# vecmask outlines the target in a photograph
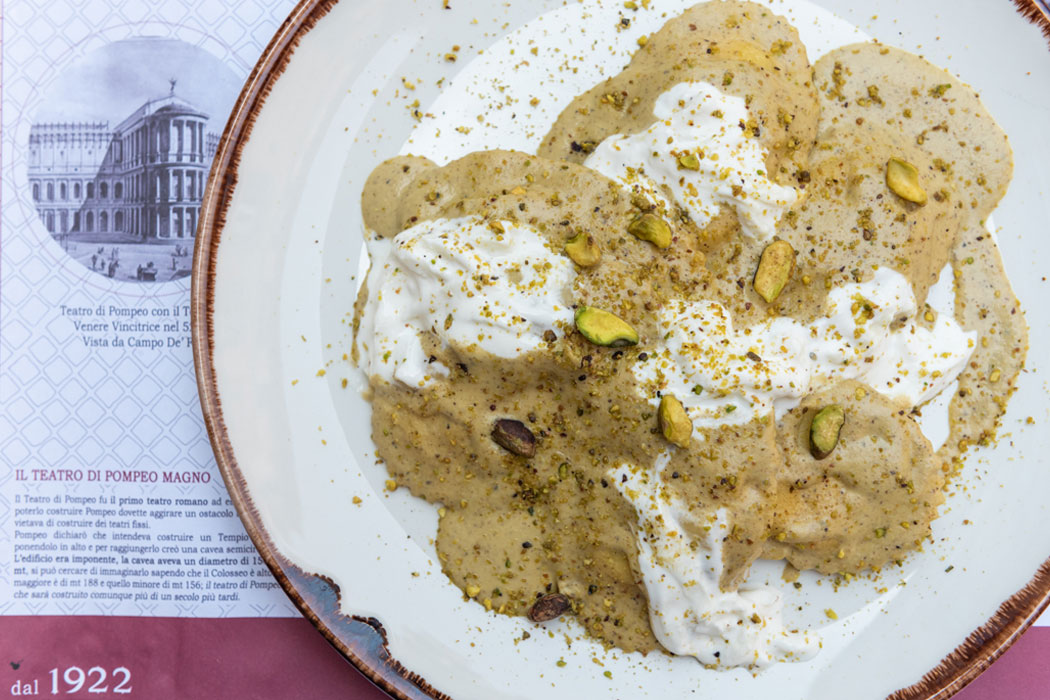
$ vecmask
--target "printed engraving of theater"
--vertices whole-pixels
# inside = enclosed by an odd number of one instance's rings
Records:
[[[182,239],[188,250],[195,235],[205,185],[219,137],[206,131],[209,116],[175,95],[173,80],[170,95],[148,101],[112,130],[107,122],[39,123],[31,128],[28,173],[34,204],[42,222],[56,240],[101,243],[172,243]]]

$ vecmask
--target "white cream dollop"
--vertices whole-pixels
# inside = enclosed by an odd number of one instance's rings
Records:
[[[781,215],[798,200],[795,188],[781,186],[770,180],[765,173],[765,152],[757,138],[747,136],[745,125],[752,118],[743,98],[724,94],[714,86],[701,81],[677,84],[657,99],[653,111],[656,121],[645,131],[632,135],[614,135],[603,140],[586,160],[584,165],[631,186],[644,178],[652,183],[646,190],[656,192],[661,185],[702,229],[718,214],[723,204],[736,210],[744,234],[759,240],[771,238]],[[690,154],[696,157],[699,170],[682,168],[680,158]]]
[[[788,630],[783,623],[781,595],[770,587],[742,588],[734,592],[723,592],[719,585],[723,567],[722,540],[729,533],[724,508],[711,513],[700,522],[690,514],[687,506],[665,488],[659,476],[671,457],[665,454],[659,457],[654,470],[624,465],[609,471],[609,477],[623,496],[633,505],[638,517],[637,529],[638,563],[648,597],[651,628],[661,645],[674,654],[692,656],[701,662],[726,668],[745,666],[762,668],[779,661],[798,661],[811,658],[819,649],[820,637],[810,631]]]
[[[848,378],[863,381],[879,392],[917,407],[936,395],[955,380],[972,354],[976,335],[966,331],[948,314],[939,315],[929,330],[916,322],[917,305],[910,283],[899,272],[881,267],[868,282],[840,286],[829,292],[824,315],[807,325],[786,317],[766,320],[741,331],[735,330],[730,313],[713,301],[673,302],[660,311],[659,320],[665,335],[658,347],[648,352],[650,360],[632,367],[643,394],[658,405],[657,392],[671,393],[682,402],[696,425],[706,428],[728,423],[746,423],[775,410],[778,416],[797,405],[804,396]]]
[[[371,265],[367,281],[369,296],[357,335],[362,368],[370,375],[416,388],[431,382],[438,375],[447,375],[449,370],[426,356],[419,334],[432,333],[445,345],[453,344],[461,348],[474,347],[502,358],[512,358],[544,346],[543,334],[562,324],[573,324],[571,289],[576,272],[570,260],[554,251],[548,241],[530,226],[508,221],[501,222],[503,233],[491,227],[480,217],[428,220],[402,231],[389,241],[372,237],[368,243]]]

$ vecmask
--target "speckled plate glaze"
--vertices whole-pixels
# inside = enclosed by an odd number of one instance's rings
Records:
[[[581,88],[620,68],[633,41],[688,4],[683,0],[653,0],[654,12],[633,14],[631,27],[617,31],[621,0],[490,2],[478,0],[372,2],[304,0],[278,31],[244,88],[219,148],[201,220],[193,279],[194,347],[203,409],[221,471],[249,532],[268,564],[299,608],[356,667],[397,698],[757,698],[945,698],[960,689],[999,656],[1050,602],[1050,458],[1050,413],[1043,376],[1050,363],[1050,307],[1044,302],[1050,258],[1044,234],[1050,215],[1050,53],[1040,28],[1050,36],[1050,18],[1041,0],[818,0],[770,0],[769,5],[797,25],[812,55],[865,34],[921,54],[973,84],[1012,139],[1017,165],[1013,185],[995,217],[1004,258],[1032,329],[1028,369],[1005,419],[998,445],[974,454],[934,528],[935,542],[877,581],[859,581],[841,589],[804,574],[802,592],[788,590],[789,619],[820,628],[825,648],[811,663],[779,665],[755,677],[745,671],[708,672],[689,659],[605,652],[564,621],[544,631],[522,620],[497,617],[465,599],[439,570],[432,542],[437,519],[434,509],[400,490],[388,493],[370,441],[370,406],[359,395],[365,383],[345,360],[355,288],[363,269],[359,193],[373,165],[401,151],[447,158],[483,146],[530,148],[574,91],[552,95],[541,68],[521,42],[531,36],[574,66]],[[779,566],[757,567],[752,580],[778,585]]]

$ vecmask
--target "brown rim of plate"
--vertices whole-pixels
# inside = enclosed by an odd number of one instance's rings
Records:
[[[215,257],[226,220],[227,210],[237,184],[237,171],[243,149],[268,94],[284,71],[300,41],[331,9],[339,0],[301,0],[270,41],[243,88],[221,138],[205,193],[194,254],[191,301],[193,352],[203,415],[219,469],[238,513],[263,560],[297,608],[348,661],[385,692],[401,700],[452,700],[389,655],[386,633],[379,619],[344,616],[340,613],[340,589],[332,580],[304,572],[280,554],[276,549],[252,501],[226,431],[212,357]],[[990,620],[975,631],[937,666],[915,684],[892,693],[886,700],[942,700],[956,694],[999,658],[1050,604],[1050,559],[1046,560],[1027,585],[1004,602]],[[1050,10],[1038,0],[1012,0],[1020,13],[1037,25],[1050,39]]]
[[[1018,11],[1020,13],[1031,22],[1039,26],[1045,37],[1050,41],[1050,4],[1045,0],[1012,0]]]

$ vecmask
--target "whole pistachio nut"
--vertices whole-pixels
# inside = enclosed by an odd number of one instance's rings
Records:
[[[564,249],[566,253],[573,262],[582,267],[590,267],[595,265],[601,260],[602,252],[597,242],[592,235],[581,232],[566,242]]]
[[[491,435],[494,442],[513,454],[526,457],[534,457],[536,450],[536,440],[532,432],[520,421],[512,419],[500,419],[494,425]]]
[[[795,266],[795,251],[787,241],[779,240],[768,245],[763,251],[753,282],[754,289],[767,303],[771,303],[777,299],[783,290],[790,278]]]
[[[890,190],[907,201],[920,205],[927,204],[927,194],[920,184],[918,171],[915,166],[905,161],[892,157],[887,163],[886,170],[886,183]]]
[[[842,407],[838,405],[831,405],[823,408],[813,417],[810,430],[810,452],[818,460],[828,457],[838,444],[840,433],[845,421],[845,413]]]
[[[690,152],[683,155],[678,158],[678,169],[682,169],[694,171],[700,171],[700,162],[698,156],[694,153]]]
[[[672,241],[672,232],[669,224],[657,215],[650,213],[644,213],[634,218],[628,226],[628,232],[637,238],[651,243],[659,248],[664,249],[670,246]]]
[[[528,612],[528,618],[534,622],[546,622],[557,618],[571,609],[572,605],[571,601],[566,595],[559,593],[545,595],[537,599]]]
[[[580,333],[590,342],[598,346],[611,347],[622,347],[636,345],[640,339],[634,328],[614,314],[594,307],[582,306],[575,312],[575,324]]]
[[[662,396],[658,412],[658,416],[660,428],[665,438],[674,445],[684,448],[689,447],[693,426],[681,402],[674,395],[666,394]]]

